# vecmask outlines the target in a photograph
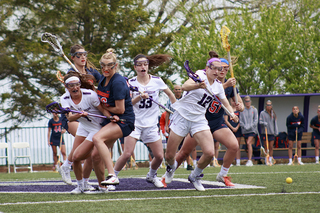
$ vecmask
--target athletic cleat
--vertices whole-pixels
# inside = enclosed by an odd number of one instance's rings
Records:
[[[217,181],[220,182],[224,183],[226,186],[235,186],[231,181],[231,177],[227,176],[223,176],[219,174],[218,174],[216,178]]]
[[[292,164],[294,163],[290,162],[286,165],[294,165]]]
[[[163,175],[161,179],[161,181],[164,186],[165,189],[167,186],[167,184],[165,182],[165,176]]]
[[[117,176],[113,175],[110,175],[106,177],[105,181],[103,181],[102,180],[101,185],[105,186],[106,185],[118,185],[119,183],[119,178],[118,180]]]
[[[164,185],[159,179],[157,176],[157,172],[152,178],[149,174],[149,172],[146,177],[146,181],[150,183],[152,183],[158,188],[163,188],[164,186]]]
[[[115,191],[116,190],[116,186],[114,185],[108,185],[107,187],[108,191]]]
[[[72,182],[70,174],[70,168],[65,166],[61,166],[59,169],[59,172],[61,176],[63,181],[67,184],[72,185]]]
[[[298,162],[299,165],[303,165],[305,164],[301,161],[302,162]]]
[[[86,181],[84,181],[84,185],[83,190],[86,191],[92,191],[96,190],[96,188],[92,186]]]
[[[186,171],[187,170],[193,170],[193,169],[192,165],[187,165]]]
[[[165,183],[168,184],[172,182],[174,174],[174,171],[168,164],[167,167],[166,171],[164,175],[165,179]]]
[[[73,191],[72,189],[71,194],[81,194],[85,191],[79,186],[77,186]]]
[[[315,164],[319,164],[319,161],[316,161]]]
[[[246,166],[253,166],[253,164],[251,160],[248,160],[246,164]]]
[[[201,174],[198,176],[194,178],[191,177],[191,173],[188,177],[189,182],[193,184],[196,189],[196,190],[201,191],[205,191],[205,189],[202,184],[200,179],[204,177],[203,176],[205,175]]]
[[[108,189],[103,187],[99,187],[99,185],[96,189],[95,187],[94,190],[86,191],[84,191],[84,194],[101,194],[109,192],[108,191]]]

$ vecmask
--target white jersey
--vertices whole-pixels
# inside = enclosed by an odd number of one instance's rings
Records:
[[[69,92],[66,93],[62,95],[60,99],[62,108],[70,108],[71,110],[82,111],[83,111],[94,114],[102,115],[102,114],[97,108],[97,107],[100,103],[97,93],[92,90],[81,88],[82,96],[82,98],[79,104],[75,104],[72,100]],[[81,117],[79,118],[79,122],[84,126],[90,128],[99,128],[100,130],[101,126],[100,124],[105,119],[91,116],[86,116],[88,117]]]
[[[204,89],[196,89],[187,92],[181,99],[172,104],[172,107],[179,112],[180,115],[186,119],[195,122],[204,119],[206,119],[205,115],[207,108],[210,104],[214,98]],[[221,82],[216,79],[212,85],[209,84],[206,74],[204,70],[199,70],[195,73],[200,77],[200,79],[204,81],[213,94],[214,94],[221,100],[226,98],[224,89]]]
[[[135,115],[135,126],[144,127],[150,127],[156,125],[157,125],[158,121],[159,111],[159,106],[153,102],[149,99],[142,99],[134,105],[133,106],[134,111]],[[148,93],[149,97],[152,97],[152,99],[158,102],[159,98],[159,91],[162,91],[168,88],[164,81],[159,77],[154,76],[150,75],[150,80],[148,84],[147,85],[143,85],[138,82],[137,77],[134,77],[129,80],[129,84],[136,87],[142,92]],[[136,98],[135,97],[140,95],[140,93],[138,92],[132,92],[132,98]]]

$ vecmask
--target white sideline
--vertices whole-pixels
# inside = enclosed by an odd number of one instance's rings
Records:
[[[288,195],[293,195],[314,194],[320,194],[320,192],[295,192],[291,193],[276,193],[256,194],[246,194],[226,195],[215,195],[197,196],[193,196],[173,197],[159,197],[139,198],[121,198],[109,199],[89,200],[73,200],[57,201],[53,201],[33,202],[26,202],[8,203],[4,203],[0,204],[0,206],[17,205],[24,205],[45,204],[49,204],[64,203],[68,203],[89,202],[96,202],[117,201],[129,201],[154,200],[158,200],[179,199],[185,199],[204,198],[208,198],[229,197],[241,197],[262,196],[267,196]]]

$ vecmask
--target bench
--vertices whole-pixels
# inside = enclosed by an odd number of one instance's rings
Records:
[[[314,157],[314,150],[316,148],[311,145],[312,132],[303,132],[301,143],[302,155],[302,157]],[[288,158],[288,148],[273,148],[273,157],[276,158]],[[246,149],[241,148],[244,144],[245,146],[245,141],[244,137],[241,137],[240,144],[241,159],[247,159]],[[221,149],[220,147],[219,153],[218,160],[222,160],[225,152],[226,152],[226,148],[225,146],[221,144]],[[197,156],[201,156],[202,152],[200,148],[201,147],[197,147]],[[294,155],[296,145],[294,141],[293,148],[293,153]],[[252,157],[256,159],[261,157]]]

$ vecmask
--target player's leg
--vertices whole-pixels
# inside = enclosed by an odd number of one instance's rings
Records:
[[[253,150],[252,146],[254,142],[254,136],[251,136],[251,133],[249,137],[248,135],[248,138],[246,142],[247,142],[248,158],[248,163],[247,161],[246,166],[251,166],[253,165],[252,160]]]
[[[301,159],[302,154],[301,145],[301,139],[299,139],[297,143],[297,147],[298,157],[298,162],[301,166],[302,165],[304,164]]]
[[[293,150],[292,152],[293,148],[293,142],[294,141],[290,140],[288,142],[288,153],[289,161],[288,165],[292,165],[292,160]]]
[[[240,166],[241,153],[240,148],[241,137],[237,137],[238,144],[239,148],[236,155],[236,166]]]
[[[315,163],[318,164],[319,164],[319,139],[314,139],[315,149]]]
[[[176,154],[175,158],[177,162],[177,169],[185,159],[187,159],[190,154],[195,148],[197,145],[197,143],[195,139],[190,136],[190,134],[188,134],[184,139],[184,141],[181,148],[180,149]]]
[[[58,158],[57,157],[57,146],[53,145],[51,145],[53,154],[53,162],[54,160],[53,168],[54,172],[55,171],[57,167],[57,162]]]
[[[130,136],[128,136],[124,138],[124,145],[123,152],[119,158],[117,160],[114,167],[115,174],[118,175],[118,174],[126,164],[127,162],[130,158],[134,150],[137,140],[137,139]]]

